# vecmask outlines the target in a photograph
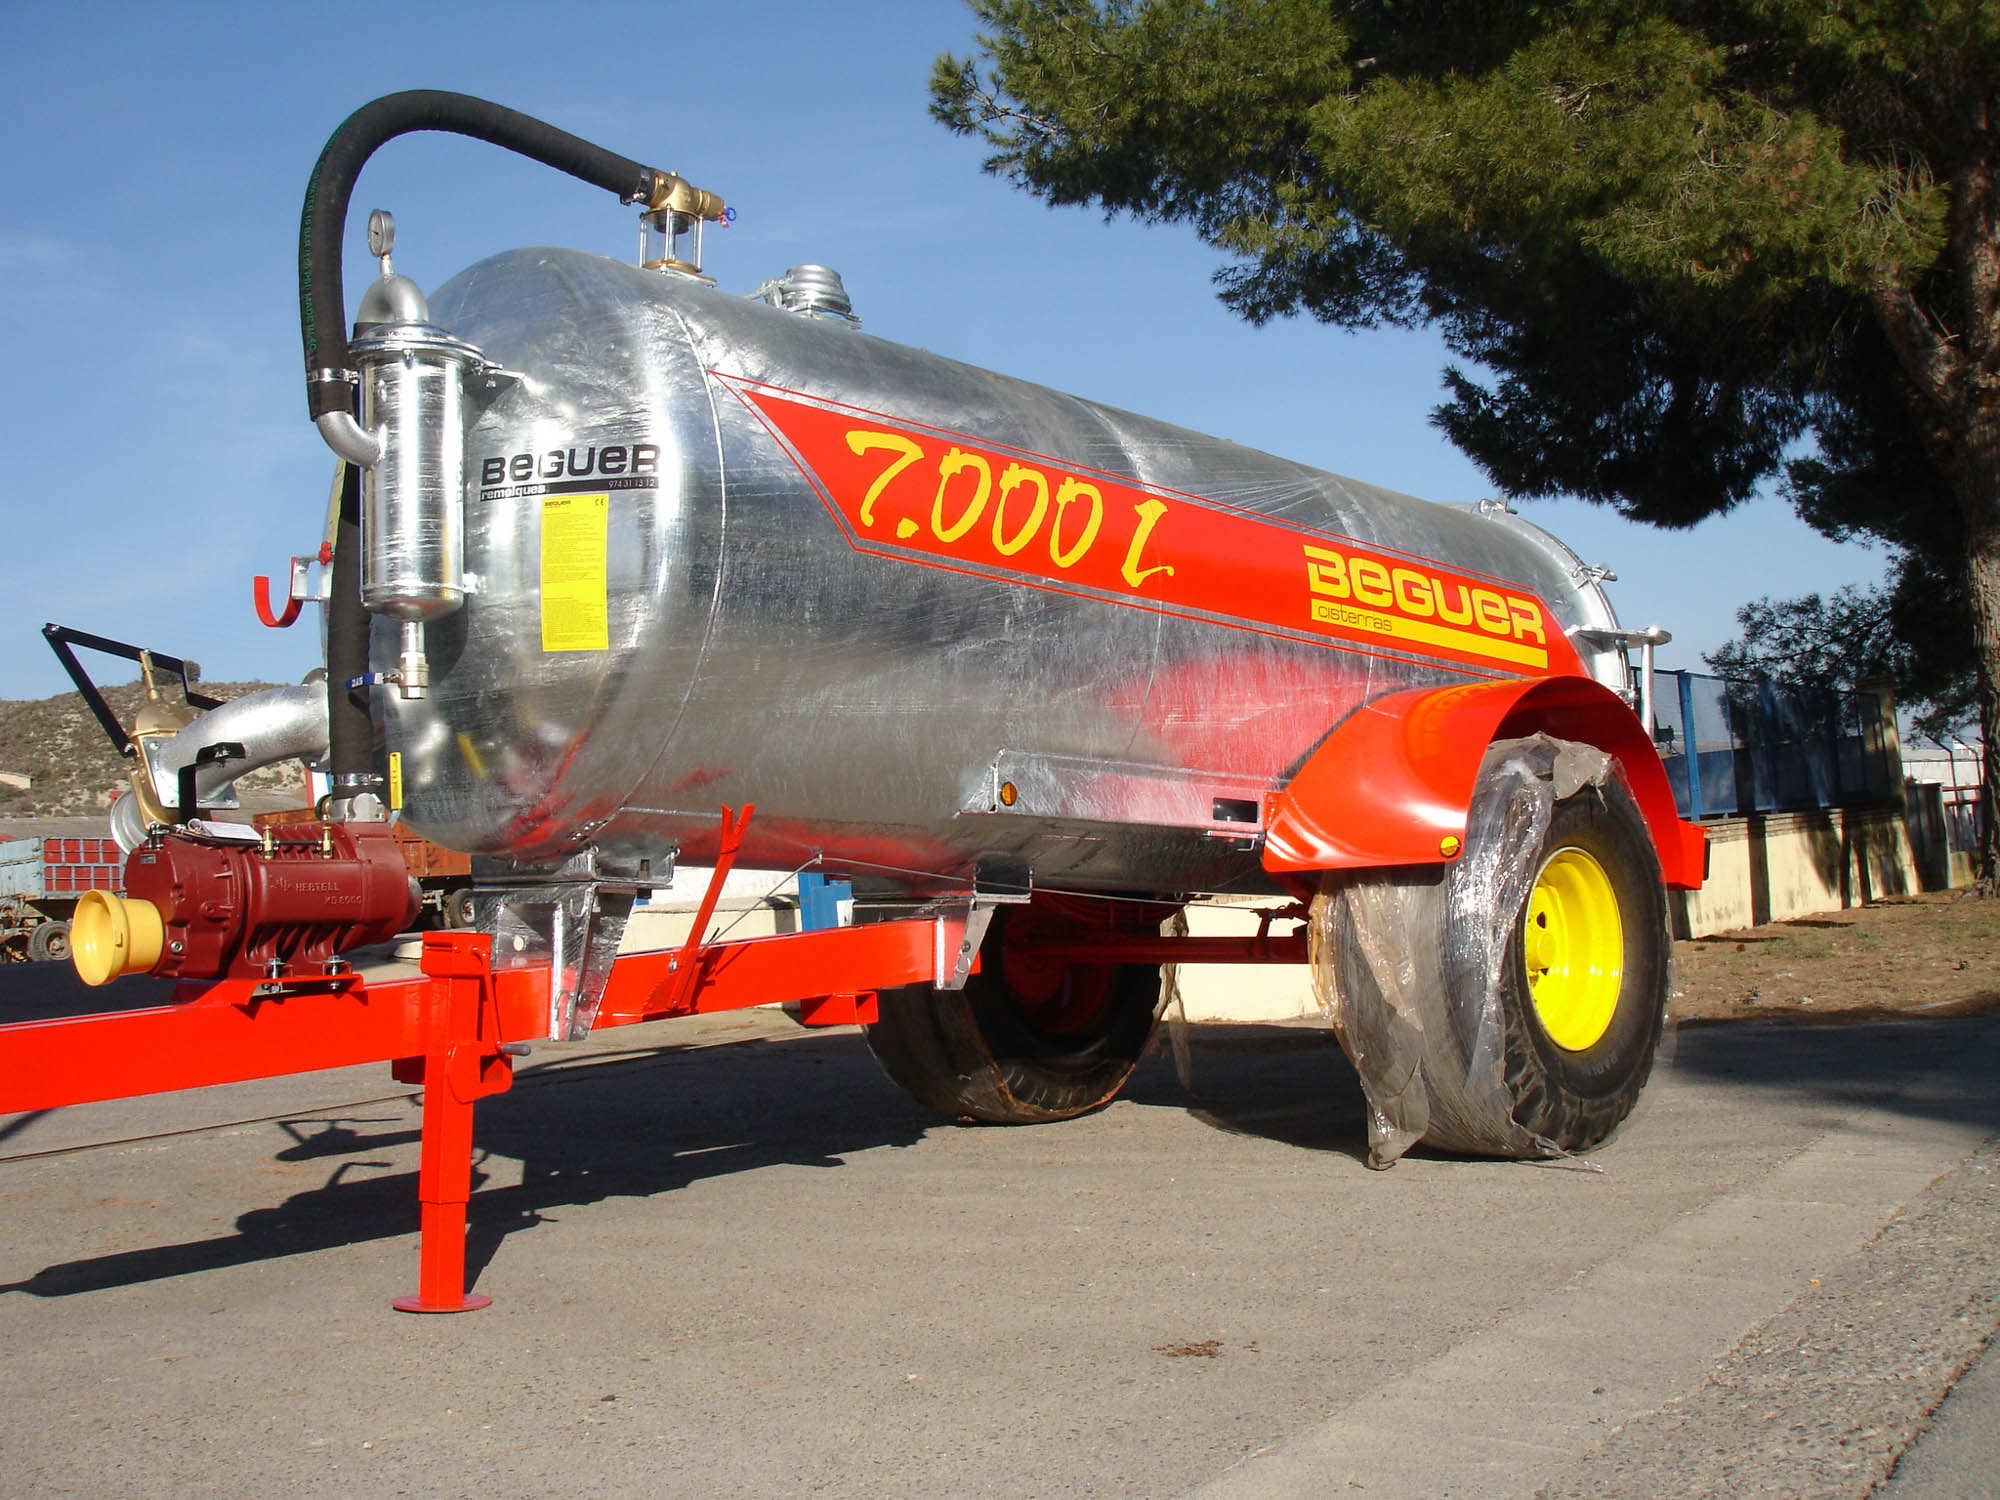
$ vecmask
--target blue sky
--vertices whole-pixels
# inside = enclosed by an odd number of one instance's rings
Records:
[[[486,96],[723,193],[739,221],[709,240],[708,268],[724,288],[745,292],[794,263],[818,260],[841,270],[868,331],[1432,499],[1467,500],[1491,493],[1481,474],[1428,425],[1446,356],[1428,334],[1349,334],[1301,321],[1250,329],[1219,307],[1208,280],[1219,261],[1185,230],[1106,222],[1088,210],[1054,210],[978,170],[982,149],[929,121],[924,84],[936,54],[969,49],[973,21],[957,0],[899,0],[855,6],[748,0],[727,7],[663,4],[403,4],[392,11],[267,4],[34,5],[0,3],[0,48],[11,64],[0,108],[0,429],[11,479],[0,498],[0,698],[42,697],[68,686],[38,630],[52,620],[198,659],[209,678],[297,678],[318,659],[311,614],[288,632],[265,630],[251,610],[250,578],[317,544],[332,461],[305,418],[296,306],[296,222],[307,176],[328,134],[360,103],[400,88],[439,87]],[[560,243],[629,259],[637,238],[632,214],[607,196],[488,146],[433,134],[392,141],[363,172],[349,228],[349,305],[372,271],[361,236],[369,207],[391,207],[399,222],[398,268],[430,289],[482,256],[523,244]],[[1658,533],[1579,502],[1530,503],[1524,513],[1621,575],[1612,598],[1627,625],[1662,624],[1677,634],[1661,664],[1686,666],[1730,636],[1738,603],[1875,578],[1881,555],[1821,539],[1767,500],[1683,534]]]

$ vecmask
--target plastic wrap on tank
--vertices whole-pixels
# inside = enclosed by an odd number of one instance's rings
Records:
[[[1495,795],[1476,797],[1463,858],[1453,866],[1360,882],[1329,877],[1311,909],[1311,963],[1316,996],[1360,1078],[1368,1106],[1369,1166],[1385,1170],[1422,1139],[1474,1154],[1519,1158],[1561,1155],[1559,1149],[1514,1122],[1504,1072],[1504,1027],[1500,991],[1513,928],[1533,883],[1555,804],[1587,786],[1602,787],[1613,772],[1611,757],[1593,747],[1539,735],[1494,743],[1482,764],[1481,785],[1497,784]],[[1461,1062],[1441,1062],[1456,1049],[1426,1045],[1426,1038],[1455,1033],[1467,1039]],[[1476,1015],[1453,1017],[1448,1006],[1476,1006]],[[1438,953],[1437,966],[1418,963],[1428,953]],[[1442,881],[1443,903],[1431,898]]]
[[[717,804],[759,806],[742,858],[783,869],[817,856],[879,888],[962,889],[989,863],[1070,889],[1133,894],[1273,891],[1244,809],[1262,809],[1343,716],[1386,695],[1526,675],[1624,682],[1624,654],[1587,644],[1616,618],[1568,549],[1504,510],[1435,504],[675,278],[572,251],[525,248],[470,267],[431,297],[433,319],[523,379],[484,407],[467,432],[465,564],[480,586],[428,629],[429,696],[375,691],[385,750],[401,755],[405,820],[435,843],[523,866],[558,866],[588,841],[621,866],[703,854]],[[397,622],[376,622],[376,660],[396,660]]]
[[[1191,1093],[1194,1087],[1192,1057],[1183,993],[1179,981],[1179,965],[1170,963],[1161,967],[1162,994],[1161,1017],[1166,1025],[1169,1047],[1178,1079],[1183,1089]],[[1185,908],[1178,910],[1161,924],[1161,935],[1168,937],[1186,937],[1190,930]]]

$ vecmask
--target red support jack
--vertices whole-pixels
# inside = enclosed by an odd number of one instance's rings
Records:
[[[398,1311],[452,1314],[490,1306],[490,1298],[465,1289],[465,1244],[471,1181],[474,1105],[478,1099],[507,1090],[512,1082],[512,1056],[504,1052],[494,1001],[490,934],[435,931],[424,936],[421,967],[436,982],[425,1054],[395,1062],[395,1077],[424,1086],[419,1195],[421,1213],[419,1292],[391,1303]]]

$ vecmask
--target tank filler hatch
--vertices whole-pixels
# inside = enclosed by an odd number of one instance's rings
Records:
[[[838,322],[852,328],[859,328],[862,322],[853,312],[852,303],[839,273],[829,267],[812,263],[790,267],[784,276],[765,281],[750,296],[780,310],[811,318]]]

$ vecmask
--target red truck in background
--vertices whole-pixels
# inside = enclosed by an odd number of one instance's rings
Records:
[[[113,838],[34,835],[0,841],[0,961],[64,961],[70,957],[70,922],[78,897],[93,887],[122,894],[125,855]]]

